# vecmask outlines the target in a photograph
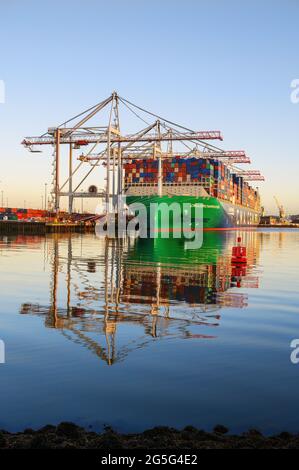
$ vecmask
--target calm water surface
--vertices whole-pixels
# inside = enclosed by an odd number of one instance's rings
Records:
[[[231,249],[236,241],[236,232],[210,232],[205,234],[203,247],[199,250],[185,250],[180,240],[109,240],[90,235],[71,235],[39,237],[14,236],[0,237],[0,280],[1,292],[0,315],[0,337],[6,344],[6,364],[0,364],[0,428],[15,430],[68,420],[99,429],[107,423],[122,431],[135,431],[157,425],[183,426],[190,424],[209,429],[219,422],[238,432],[254,426],[267,433],[284,430],[299,431],[299,365],[292,364],[290,342],[299,336],[299,231],[265,231],[241,233],[248,252],[248,265],[241,270],[231,264]]]

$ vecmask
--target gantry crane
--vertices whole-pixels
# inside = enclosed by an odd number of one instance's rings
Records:
[[[278,208],[279,212],[279,218],[280,222],[285,222],[286,220],[286,215],[285,210],[283,206],[279,201],[275,195],[274,198],[274,199]]]
[[[72,213],[73,201],[74,197],[92,197],[105,199],[107,212],[118,210],[117,201],[117,196],[123,194],[123,164],[127,158],[156,158],[159,162],[158,189],[162,194],[162,160],[179,154],[172,149],[172,143],[176,141],[187,147],[189,151],[184,154],[185,158],[196,156],[206,158],[215,158],[227,162],[231,169],[233,163],[247,163],[251,162],[244,151],[225,151],[206,141],[213,140],[223,140],[220,131],[195,131],[172,122],[140,107],[121,97],[114,91],[111,96],[56,127],[50,127],[46,133],[37,137],[25,137],[22,144],[32,152],[37,152],[40,146],[52,145],[54,149],[53,156],[53,187],[52,194],[54,210],[58,213],[60,208],[60,198],[65,195],[69,200],[69,213]],[[146,123],[147,127],[133,134],[123,134],[120,130],[119,108],[121,104],[136,116]],[[106,172],[106,189],[99,191],[78,191],[82,184],[99,165],[104,165]],[[65,144],[69,150],[68,163],[68,178],[61,184],[60,180],[61,148]],[[108,109],[108,122],[103,126],[94,125],[88,121],[98,117],[98,112]],[[87,163],[91,166],[74,189],[73,178],[80,168]],[[82,147],[87,151],[76,158],[80,161],[74,169],[73,167],[74,152]],[[157,119],[153,123],[149,123],[138,115],[139,110]],[[187,140],[197,145],[195,150],[186,144]],[[162,143],[167,142],[167,152],[163,151]]]

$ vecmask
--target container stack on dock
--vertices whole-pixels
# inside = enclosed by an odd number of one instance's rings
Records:
[[[95,220],[95,216],[92,214],[73,214],[70,216],[65,212],[61,211],[57,214],[53,212],[37,209],[0,208],[0,233],[5,234],[16,233],[38,235],[48,233],[89,232],[94,230]]]
[[[21,220],[40,219],[51,218],[51,214],[48,211],[36,209],[13,208],[0,208],[0,220]],[[52,214],[52,217],[54,217],[54,214]]]

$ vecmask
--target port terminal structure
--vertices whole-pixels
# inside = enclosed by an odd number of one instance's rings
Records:
[[[104,209],[105,214],[115,213],[119,211],[119,196],[124,194],[124,175],[123,166],[126,161],[133,159],[140,159],[153,158],[158,160],[158,194],[162,195],[162,160],[173,156],[207,158],[217,159],[225,162],[236,174],[240,174],[245,180],[252,181],[264,179],[260,172],[255,170],[248,171],[235,167],[235,163],[250,163],[250,159],[246,155],[244,151],[226,151],[206,141],[223,139],[220,131],[194,131],[155,114],[137,105],[113,92],[108,98],[69,119],[56,127],[51,127],[42,135],[35,137],[25,137],[22,143],[30,152],[37,153],[44,146],[53,146],[53,169],[51,209],[58,214],[60,210],[62,197],[68,197],[68,213],[73,214],[74,198],[96,198],[105,202]],[[134,133],[124,134],[121,130],[121,115],[124,110],[145,123],[146,127]],[[88,178],[93,174],[94,170],[100,166],[104,167],[106,175],[104,188],[100,189],[94,183],[87,191],[81,190],[83,182],[88,183]],[[62,146],[68,146],[68,160],[67,177],[63,182],[61,176],[61,169],[64,161],[61,157]],[[177,150],[173,149],[175,144],[180,144],[181,148]],[[103,124],[98,126],[101,114]],[[149,123],[149,117],[155,121]],[[77,180],[74,185],[75,175]]]

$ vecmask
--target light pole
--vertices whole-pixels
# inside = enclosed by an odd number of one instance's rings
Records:
[[[81,201],[81,212],[83,215],[83,196],[82,194]],[[83,189],[81,189],[81,192],[83,192]]]
[[[44,198],[45,210],[47,210],[47,183],[45,183],[45,194]]]

